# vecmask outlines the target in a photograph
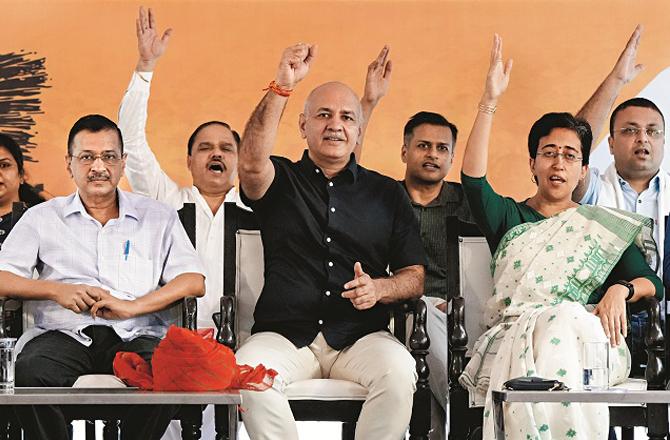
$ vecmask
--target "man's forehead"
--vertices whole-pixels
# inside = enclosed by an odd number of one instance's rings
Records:
[[[623,109],[618,112],[615,118],[616,125],[625,125],[650,126],[654,125],[659,126],[663,126],[663,118],[655,109],[646,107],[630,106]]]
[[[311,91],[305,102],[305,112],[315,112],[321,110],[327,110],[333,112],[347,112],[359,114],[361,111],[359,98],[352,89],[343,83],[335,82],[330,82],[319,86]]]
[[[451,130],[449,127],[425,123],[417,126],[412,131],[412,140],[416,142],[423,140],[435,143],[442,143],[451,144],[453,141],[453,135]]]
[[[75,151],[111,151],[120,152],[121,146],[118,136],[118,133],[112,130],[103,130],[95,132],[87,130],[82,130],[73,137],[73,146]]]

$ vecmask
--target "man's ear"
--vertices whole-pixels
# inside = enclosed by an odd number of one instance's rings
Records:
[[[299,128],[301,135],[301,136],[304,140],[306,137],[305,127],[306,121],[306,116],[302,112],[299,116]]]
[[[71,160],[72,160],[71,156],[70,156],[66,154],[65,157],[66,170],[72,179],[73,175],[71,168]]]
[[[609,151],[612,156],[613,154],[613,141],[614,143],[612,136],[609,136],[608,139]]]
[[[401,148],[401,158],[402,162],[406,164],[407,162],[407,147],[404,143]]]

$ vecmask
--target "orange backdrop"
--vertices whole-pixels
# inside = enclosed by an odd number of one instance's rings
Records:
[[[156,11],[160,30],[169,25],[175,29],[171,42],[154,75],[147,137],[166,171],[184,185],[191,181],[185,167],[186,139],[197,124],[210,119],[224,119],[240,130],[262,94],[261,89],[272,79],[282,48],[298,41],[319,43],[320,54],[307,78],[299,86],[285,112],[275,153],[297,158],[304,147],[298,135],[297,121],[305,96],[314,85],[337,78],[362,91],[366,67],[385,43],[390,44],[394,68],[391,89],[376,111],[366,137],[362,164],[400,179],[405,171],[399,157],[402,127],[409,116],[422,109],[441,112],[461,128],[455,164],[448,178],[457,180],[462,152],[483,86],[492,34],[497,31],[504,37],[505,55],[515,59],[510,88],[499,105],[492,139],[490,177],[499,191],[518,197],[528,196],[533,188],[527,166],[526,136],[531,123],[544,112],[558,110],[576,111],[608,73],[637,22],[646,25],[638,58],[647,68],[633,83],[627,86],[619,100],[631,97],[670,63],[670,1],[587,1],[306,2],[284,1],[267,2],[175,1],[145,3]],[[25,1],[1,1],[0,54],[24,49],[45,57],[50,87],[42,92],[44,114],[36,116],[37,163],[27,166],[33,182],[44,182],[51,193],[61,195],[74,189],[63,164],[67,133],[73,122],[83,114],[97,112],[116,118],[118,106],[137,58],[134,24],[139,1]]]

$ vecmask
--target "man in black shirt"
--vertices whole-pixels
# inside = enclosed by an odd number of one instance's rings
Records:
[[[395,181],[358,165],[352,153],[361,133],[362,111],[357,97],[350,88],[340,83],[326,83],[311,91],[300,119],[300,131],[309,146],[299,162],[271,155],[280,118],[293,87],[305,76],[315,55],[315,46],[299,44],[284,50],[276,77],[249,120],[239,150],[239,173],[243,200],[253,208],[260,221],[265,255],[265,284],[255,310],[253,334],[237,353],[238,363],[261,362],[279,372],[275,387],[263,393],[243,392],[245,425],[252,439],[298,439],[296,428],[283,388],[294,381],[318,378],[332,378],[357,382],[369,390],[356,427],[356,439],[395,440],[402,436],[410,419],[416,376],[414,362],[406,349],[388,331],[388,304],[422,295],[425,259],[416,223],[406,194]]]
[[[432,347],[427,358],[430,370],[429,382],[434,395],[442,408],[442,412],[434,411],[433,432],[431,439],[442,439],[445,434],[445,410],[448,384],[447,369],[447,327],[446,316],[448,279],[456,275],[448,272],[448,261],[458,258],[458,249],[447,248],[446,233],[448,217],[457,217],[463,221],[474,222],[460,184],[444,180],[452,165],[457,134],[457,127],[440,114],[423,111],[411,117],[404,127],[401,154],[402,161],[406,164],[405,178],[402,183],[410,198],[413,210],[418,222],[422,240],[428,261],[424,287],[425,301],[428,307],[427,328]],[[437,405],[433,405],[433,410],[438,410]]]

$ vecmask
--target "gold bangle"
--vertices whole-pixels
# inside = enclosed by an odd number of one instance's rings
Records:
[[[494,114],[496,110],[497,107],[494,105],[489,105],[481,103],[480,102],[478,107],[480,112],[488,114]]]

